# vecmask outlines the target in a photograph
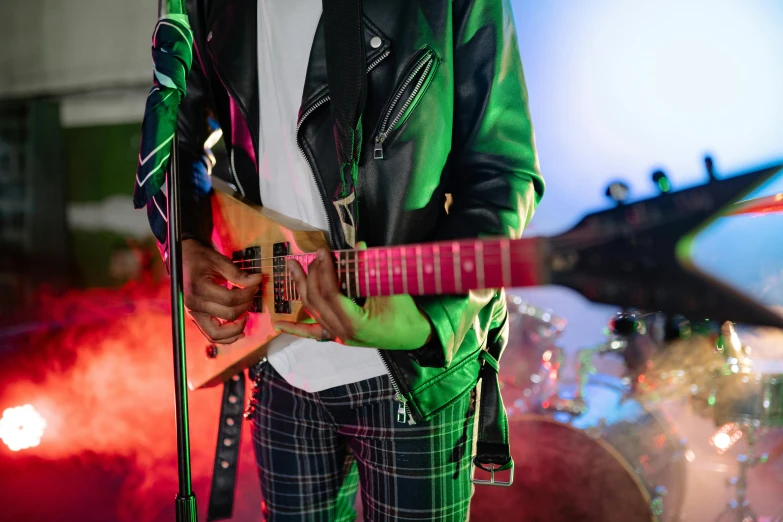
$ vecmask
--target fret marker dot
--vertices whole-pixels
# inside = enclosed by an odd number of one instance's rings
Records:
[[[344,281],[341,286],[343,289],[346,289],[346,284]]]
[[[394,274],[399,275],[401,272],[401,270],[399,266],[395,266],[394,269]]]
[[[370,270],[370,275],[373,276],[375,275],[375,270],[376,269],[372,268]]]
[[[433,272],[433,265],[429,264],[426,264],[425,267],[425,271],[428,275],[429,274]]]
[[[473,262],[471,261],[466,261],[463,265],[465,271],[467,272],[471,272],[473,268]]]

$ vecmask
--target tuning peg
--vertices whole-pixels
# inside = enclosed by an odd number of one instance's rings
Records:
[[[644,333],[645,327],[644,323],[637,314],[630,312],[623,312],[616,315],[610,320],[609,327],[610,331],[614,334],[623,337],[631,336],[636,333]]]
[[[663,340],[666,342],[678,340],[684,340],[690,338],[692,333],[692,329],[690,321],[681,315],[673,315],[666,317],[663,335]]]
[[[715,174],[713,158],[707,154],[704,158],[705,169],[708,175],[709,182],[714,182],[718,180]]]
[[[630,188],[627,184],[621,181],[615,181],[608,185],[604,194],[611,199],[619,205],[621,205],[627,200],[629,196]]]
[[[652,180],[655,184],[658,189],[661,193],[667,193],[671,191],[671,184],[667,175],[661,170],[658,170],[652,173]]]

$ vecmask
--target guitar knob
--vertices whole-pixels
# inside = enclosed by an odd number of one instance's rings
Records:
[[[715,174],[713,158],[707,154],[704,158],[705,169],[708,175],[709,182],[714,182],[718,180]]]
[[[627,184],[621,181],[615,181],[608,185],[604,194],[619,205],[621,205],[627,200],[629,196],[630,188]]]
[[[672,187],[668,177],[663,171],[657,169],[652,175],[652,180],[660,192],[661,193],[666,193],[670,192]]]
[[[213,344],[211,344],[206,347],[206,354],[207,358],[211,359],[215,359],[218,355],[218,349],[217,345]]]

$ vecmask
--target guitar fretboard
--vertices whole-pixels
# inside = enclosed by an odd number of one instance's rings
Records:
[[[474,289],[529,286],[541,283],[539,275],[539,245],[536,239],[513,240],[503,239],[465,240],[367,249],[362,251],[339,251],[334,253],[341,290],[350,298],[404,294],[425,295],[462,294]]]

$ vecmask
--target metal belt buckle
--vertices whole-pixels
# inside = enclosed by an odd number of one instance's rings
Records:
[[[481,463],[474,457],[473,462],[474,466],[490,474],[490,480],[473,478],[472,483],[476,485],[486,485],[500,487],[508,487],[512,485],[514,476],[514,464],[512,459],[511,461],[511,467],[508,469],[509,473],[508,481],[496,480],[494,473],[504,466],[491,464],[487,465]]]

